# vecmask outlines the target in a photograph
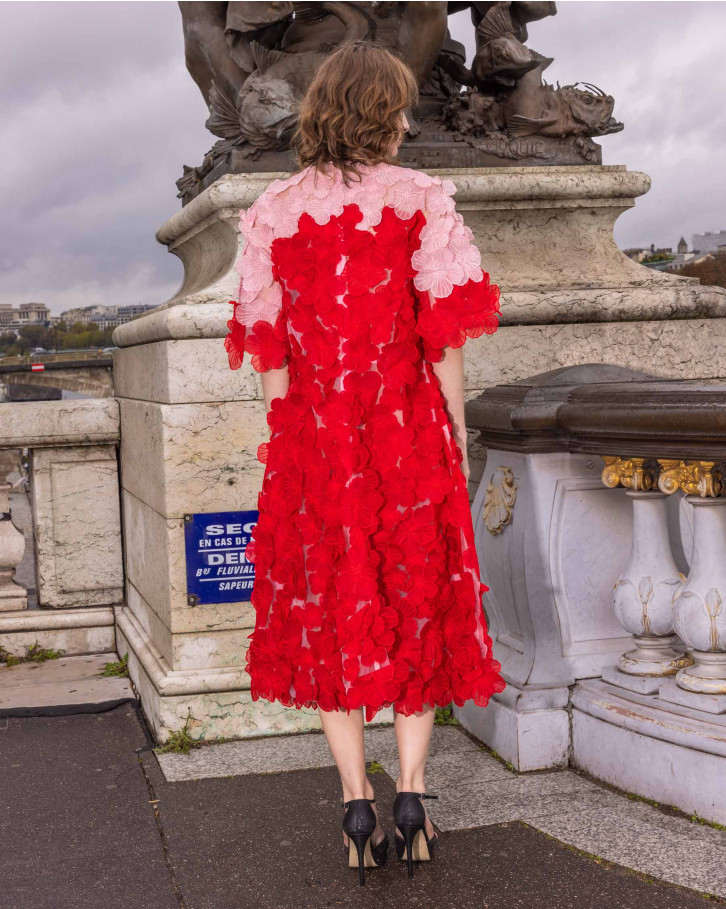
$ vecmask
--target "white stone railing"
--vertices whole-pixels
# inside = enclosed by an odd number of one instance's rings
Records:
[[[3,482],[0,477],[0,611],[26,609],[28,604],[26,589],[14,579],[16,568],[20,563],[25,552],[25,541],[23,533],[16,528],[12,522],[9,495],[12,488],[10,483]]]
[[[0,406],[0,450],[28,449],[29,458],[29,482],[35,552],[38,606],[59,609],[114,605],[123,600],[123,573],[117,454],[119,439],[118,403],[113,399],[83,399],[78,401],[7,403]],[[26,549],[23,534],[12,524],[8,494],[11,486],[0,476],[0,610],[7,612],[27,608],[27,593],[13,577]]]
[[[508,686],[483,709],[469,703],[456,710],[460,722],[522,771],[573,764],[612,784],[720,824],[726,823],[726,494],[726,383],[668,382],[620,368],[589,365],[540,375],[519,383],[491,388],[467,404],[467,424],[488,448],[486,467],[472,507],[483,580],[490,586],[484,601],[496,656]]]
[[[660,690],[662,677],[674,675],[679,690],[706,697],[685,696],[672,687],[660,696],[675,696],[676,702],[695,708],[719,705],[719,699],[726,710],[726,498],[722,473],[713,461],[604,456],[603,482],[610,488],[624,486],[633,506],[633,544],[630,559],[616,585],[614,608],[625,629],[633,635],[635,649],[620,656],[617,669],[640,680],[637,690],[650,694]],[[693,542],[688,576],[679,575],[671,550],[665,498],[682,491],[693,511]],[[617,683],[628,687],[628,682],[617,675]]]

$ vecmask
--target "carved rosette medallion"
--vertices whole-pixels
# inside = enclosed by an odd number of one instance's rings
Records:
[[[517,485],[511,468],[507,466],[499,466],[493,474],[487,486],[483,508],[484,523],[489,533],[495,535],[501,533],[507,524],[511,522],[517,491]]]

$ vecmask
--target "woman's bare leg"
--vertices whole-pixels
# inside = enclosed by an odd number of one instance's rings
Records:
[[[398,747],[400,770],[396,785],[397,792],[406,791],[425,792],[424,777],[435,714],[434,707],[426,706],[422,711],[408,716],[394,712],[394,725]],[[430,838],[434,835],[433,826],[427,815],[426,824],[426,833]]]
[[[325,711],[318,709],[323,729],[340,775],[344,801],[361,798],[374,798],[374,790],[367,776],[365,759],[363,709],[352,710],[349,715],[345,710],[333,711]],[[378,823],[371,839],[372,844],[376,845],[383,839],[384,831]],[[377,806],[373,803],[372,807],[378,818]],[[344,844],[348,845],[348,837],[344,834]]]

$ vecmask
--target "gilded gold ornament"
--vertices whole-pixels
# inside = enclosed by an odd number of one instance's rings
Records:
[[[648,491],[652,489],[655,481],[654,474],[654,462],[643,458],[611,456],[603,456],[605,466],[602,472],[602,482],[609,488],[620,486],[634,490],[643,491]]]
[[[683,490],[687,495],[697,495],[703,498],[720,496],[724,490],[721,477],[714,469],[715,461],[689,461],[669,459],[659,459],[660,471],[658,479],[658,488],[663,492],[670,495],[679,490]]]

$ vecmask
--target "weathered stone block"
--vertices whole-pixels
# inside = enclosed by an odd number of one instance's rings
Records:
[[[110,445],[84,446],[33,450],[31,460],[31,484],[35,541],[38,601],[41,606],[68,607],[119,603],[123,596],[123,579],[116,446]]]
[[[714,318],[670,321],[643,321],[504,326],[491,336],[486,335],[467,341],[465,357],[466,386],[469,392],[478,392],[498,384],[510,383],[554,369],[587,363],[618,365],[661,377],[687,379],[726,377],[726,319]]]
[[[121,399],[122,428],[121,456],[123,465],[122,479],[123,487],[166,518],[179,518],[188,513],[255,509],[265,467],[257,459],[258,446],[270,436],[262,401],[248,401],[170,405]]]
[[[186,591],[186,569],[183,519],[168,519],[124,489],[122,496],[124,517],[127,591],[127,600],[132,605],[134,594],[139,595],[167,629],[173,634],[202,632],[209,628],[220,631],[246,628],[254,624],[254,610],[249,601],[189,607]],[[130,584],[136,592],[127,589]],[[171,660],[171,650],[166,654]]]
[[[114,383],[116,397],[170,404],[180,404],[261,399],[260,375],[247,362],[239,370],[230,370],[222,338],[198,338],[184,341],[161,342],[120,349],[114,352]],[[232,313],[232,307],[228,306],[228,318]]]

